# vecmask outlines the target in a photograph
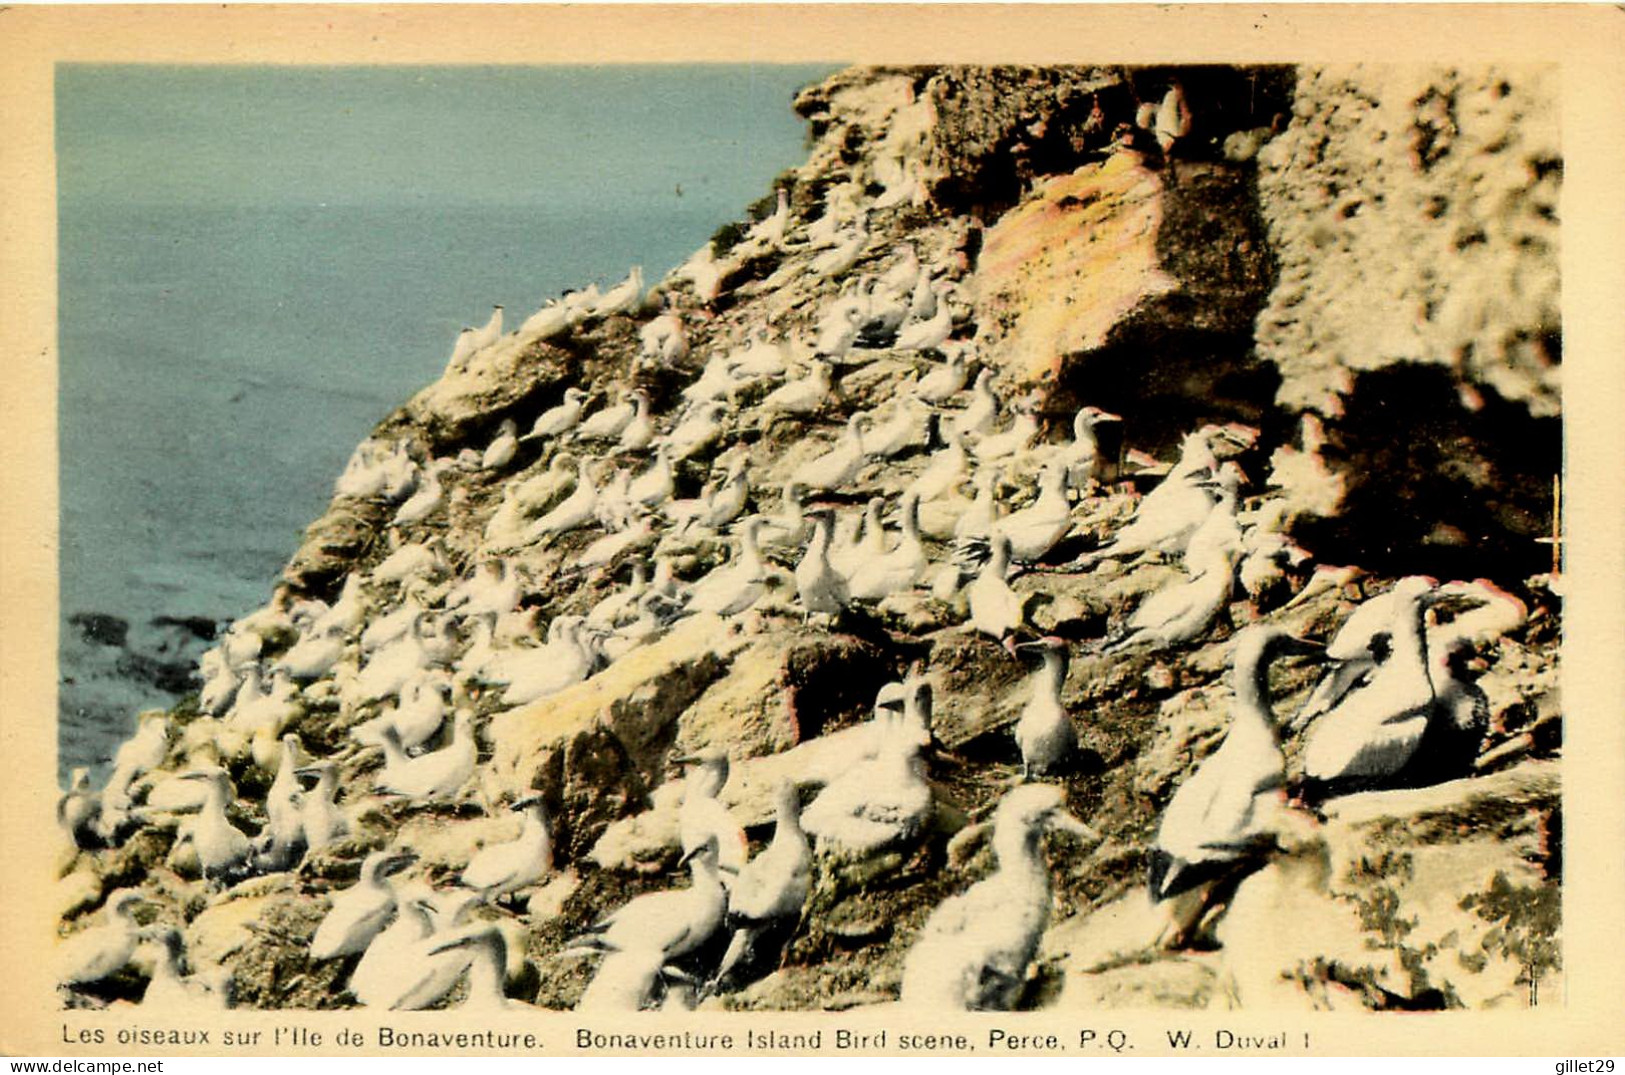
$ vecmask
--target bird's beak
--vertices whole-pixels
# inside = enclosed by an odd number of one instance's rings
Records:
[[[399,872],[418,861],[418,856],[416,852],[408,849],[397,853],[384,862],[382,872],[386,875],[392,875]]]
[[[317,777],[321,776],[322,768],[312,766],[310,767],[300,767],[295,770],[295,775],[305,777]]]
[[[1050,827],[1056,830],[1072,833],[1082,839],[1091,840],[1101,840],[1100,834],[1094,829],[1067,812],[1056,812],[1050,816]]]
[[[683,855],[679,861],[679,866],[686,866],[690,864],[694,858],[700,854],[705,845],[703,844],[692,849]]]
[[[1095,422],[1112,421],[1123,421],[1122,417],[1117,414],[1101,411],[1095,415]]]
[[[1288,635],[1282,642],[1282,653],[1286,656],[1297,657],[1313,661],[1322,661],[1326,659],[1324,644]]]
[[[212,779],[213,774],[205,772],[194,771],[180,774],[179,779],[198,780],[205,780]]]
[[[522,810],[542,802],[544,797],[539,794],[533,794],[522,798],[515,801],[510,805],[510,809],[516,811]]]
[[[464,936],[440,944],[429,950],[430,955],[441,954],[459,948],[465,948],[471,946],[474,942],[474,937]]]

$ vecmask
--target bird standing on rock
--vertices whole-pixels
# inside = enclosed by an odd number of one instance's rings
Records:
[[[1284,801],[1285,759],[1279,744],[1280,731],[1269,697],[1269,668],[1277,659],[1291,655],[1323,657],[1323,647],[1297,638],[1282,629],[1257,625],[1238,634],[1232,658],[1232,719],[1224,741],[1176,791],[1164,812],[1150,857],[1149,888],[1153,903],[1180,897],[1171,907],[1171,943],[1176,947],[1188,943],[1213,906],[1228,899],[1228,885],[1251,864],[1256,865],[1271,843],[1270,812],[1277,801]]]
[[[1061,699],[1067,671],[1068,651],[1065,642],[1059,638],[1047,637],[1034,642],[1024,643],[1014,648],[1037,649],[1042,657],[1043,665],[1031,679],[1031,695],[1014,728],[1014,734],[1022,756],[1023,778],[1050,775],[1069,763],[1078,747],[1076,731]]]
[[[1026,784],[1008,791],[995,812],[992,837],[998,865],[994,874],[940,905],[930,916],[904,961],[901,995],[903,1005],[936,1011],[1014,1009],[1020,1000],[1050,914],[1051,892],[1049,870],[1038,850],[1040,837],[1047,829],[1065,831],[1086,839],[1097,838],[1093,830],[1066,812],[1063,791],[1054,785]]]
[[[476,892],[482,901],[489,903],[535,884],[547,874],[552,865],[552,841],[543,796],[534,794],[517,799],[509,809],[525,812],[520,834],[512,841],[484,848],[473,856],[461,875],[461,883]]]
[[[416,853],[402,849],[372,852],[363,862],[358,883],[334,896],[329,912],[319,926],[311,942],[308,956],[313,962],[361,953],[388,924],[396,909],[396,895],[389,878],[417,861]]]

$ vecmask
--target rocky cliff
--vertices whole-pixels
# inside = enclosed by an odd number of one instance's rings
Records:
[[[812,138],[806,162],[690,263],[624,303],[573,295],[519,329],[459,349],[445,375],[384,421],[358,453],[357,472],[396,453],[410,480],[337,496],[288,566],[275,602],[226,637],[253,637],[245,663],[271,670],[315,619],[348,600],[359,608],[330,667],[283,693],[276,721],[232,725],[243,703],[188,700],[173,711],[161,762],[129,784],[131,821],[118,816],[64,866],[64,933],[93,924],[109,891],[137,885],[183,937],[192,967],[223,966],[241,1005],[343,1007],[354,959],[311,960],[310,937],[370,851],[399,844],[417,851],[411,877],[446,889],[478,848],[513,838],[520,821],[503,806],[539,793],[552,819],[553,873],[524,900],[473,909],[507,936],[508,994],[554,1009],[576,1005],[597,969],[569,940],[632,896],[680,886],[680,758],[720,749],[732,762],[719,798],[759,849],[772,834],[778,782],[826,787],[861,758],[876,694],[891,681],[928,682],[935,703],[922,760],[933,808],[913,838],[854,865],[821,861],[783,952],[703,1002],[727,1007],[834,1009],[896,1000],[905,958],[935,908],[996,868],[984,824],[1024,769],[1011,729],[1033,692],[1032,671],[976,619],[950,573],[956,524],[979,509],[957,490],[919,510],[930,574],[880,599],[816,615],[793,578],[805,539],[766,548],[763,583],[744,609],[667,620],[654,603],[613,655],[541,697],[517,703],[467,671],[473,647],[499,641],[447,605],[490,562],[515,583],[498,626],[513,653],[536,653],[546,629],[627,591],[631,564],[651,555],[688,581],[746,556],[738,525],[677,525],[678,504],[703,516],[734,479],[748,497],[729,517],[778,516],[786,483],[847,450],[847,425],[899,431],[892,451],[859,451],[850,472],[807,498],[855,521],[873,497],[895,505],[973,401],[970,388],[930,408],[910,397],[955,359],[985,372],[1002,409],[1032,416],[990,491],[1004,513],[1034,505],[1044,463],[1069,445],[1080,406],[1113,412],[1070,507],[1067,532],[1011,583],[1023,606],[1013,638],[1059,637],[1071,657],[1061,696],[1079,743],[1053,780],[1096,837],[1051,841],[1049,924],[1018,985],[1019,1006],[1418,1008],[1521,1006],[1558,993],[1561,714],[1555,685],[1560,606],[1549,547],[1560,453],[1556,232],[1561,170],[1550,72],[1537,69],[859,69],[841,73],[797,97]],[[1457,771],[1329,797],[1301,796],[1303,737],[1288,733],[1277,818],[1189,935],[1171,938],[1145,887],[1164,811],[1233,725],[1235,635],[1253,623],[1324,641],[1400,575],[1467,581],[1515,612],[1469,632],[1465,612],[1432,615],[1429,630],[1459,626],[1462,686],[1482,709],[1472,752]],[[1152,645],[1118,645],[1147,599],[1183,584],[1179,556],[1097,557],[1204,426],[1239,431],[1216,456],[1238,464],[1240,534],[1288,554],[1230,581],[1198,630]],[[432,618],[455,705],[472,713],[478,766],[466,787],[436,803],[390,794],[378,750],[357,748],[350,731],[395,707],[398,691],[367,692],[360,635],[412,599]],[[291,732],[310,756],[337,760],[350,835],[229,887],[201,879],[187,816],[150,805],[175,774],[221,761],[235,783],[227,817],[248,834],[264,829],[279,736]],[[522,431],[581,389],[589,418],[639,390],[650,437],[504,439],[508,420]],[[670,461],[673,487],[637,508],[537,531],[577,481],[609,491]],[[1294,713],[1318,682],[1318,668],[1291,666],[1270,682],[1275,711]],[[69,1002],[139,996],[150,973],[139,961]],[[777,394],[823,360],[834,383],[806,409]],[[902,345],[933,306],[943,330],[921,348]],[[1005,417],[972,439],[990,469]],[[900,286],[905,310],[889,327],[875,305]],[[414,486],[428,508],[397,519]],[[885,554],[895,530],[858,557]]]

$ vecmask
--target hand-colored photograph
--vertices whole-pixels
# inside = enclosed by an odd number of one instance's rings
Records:
[[[292,68],[63,65],[56,79],[61,272],[60,987],[64,1006],[845,1010],[890,1002],[954,1010],[1180,1008],[1411,1011],[1560,1004],[1562,882],[1560,128],[1550,66]]]

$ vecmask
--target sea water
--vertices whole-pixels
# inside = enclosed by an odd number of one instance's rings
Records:
[[[563,288],[616,282],[638,263],[653,282],[769,190],[774,175],[802,159],[804,130],[788,105],[794,92],[830,67],[371,68],[159,67],[65,65],[58,73],[60,562],[59,768],[104,768],[141,707],[170,705],[190,686],[175,676],[207,643],[197,633],[261,606],[306,525],[321,513],[349,453],[380,419],[441,373],[460,327],[483,324],[493,304],[505,305],[510,329]]]

